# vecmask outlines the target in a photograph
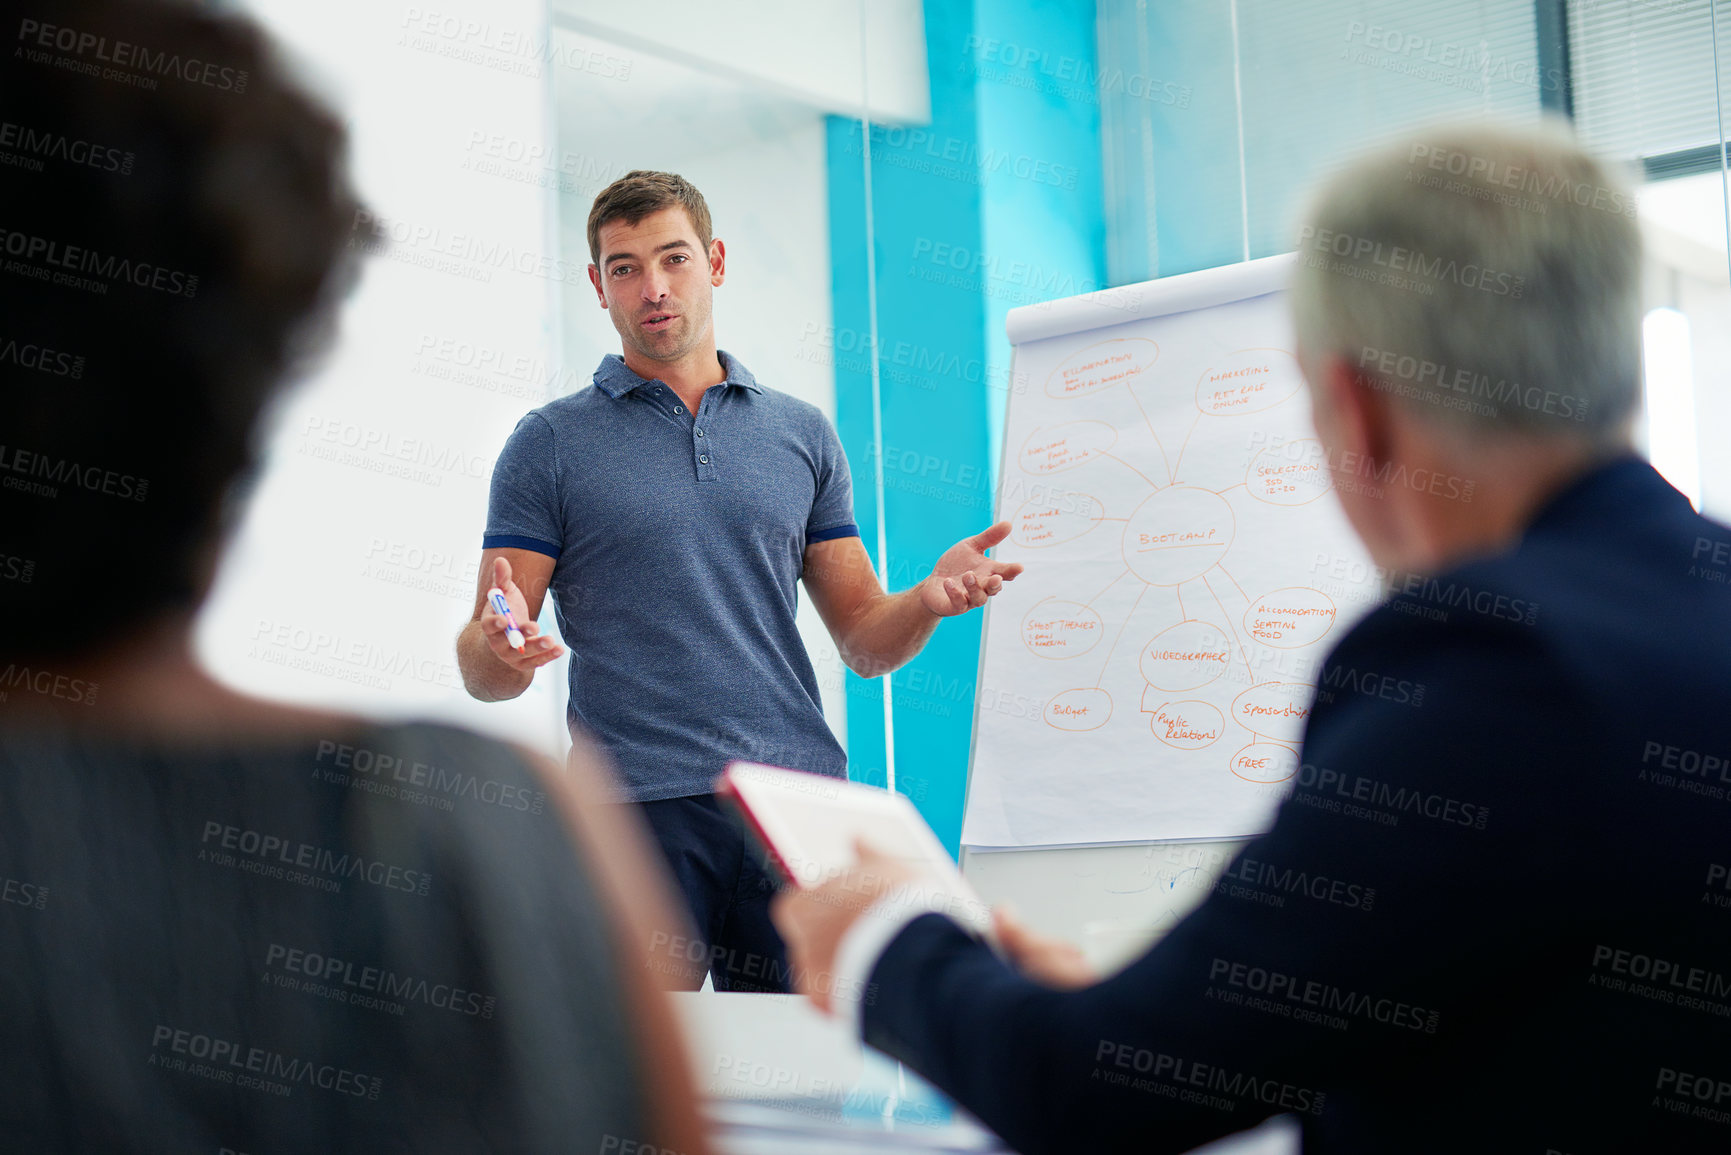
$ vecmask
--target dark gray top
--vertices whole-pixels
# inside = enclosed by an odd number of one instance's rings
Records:
[[[550,590],[561,635],[570,649],[568,721],[592,734],[610,752],[627,799],[648,800],[705,794],[728,760],[740,758],[844,777],[846,757],[824,719],[816,676],[794,622],[807,544],[856,534],[849,469],[835,430],[817,407],[760,385],[737,359],[722,351],[726,380],[706,391],[694,416],[669,386],[636,376],[617,354],[604,358],[591,386],[530,412],[515,429],[495,465],[483,548],[529,548],[557,559]]]
[[[325,1152],[603,1151],[608,1136],[648,1140],[636,1045],[620,1001],[616,940],[589,872],[531,769],[509,747],[451,727],[418,724],[243,746],[145,746],[43,731],[0,731],[0,1147],[20,1151]]]

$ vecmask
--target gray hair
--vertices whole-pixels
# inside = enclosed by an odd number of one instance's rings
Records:
[[[1553,120],[1534,128],[1480,123],[1431,127],[1370,152],[1324,182],[1304,214],[1290,296],[1300,347],[1308,359],[1334,354],[1436,427],[1474,435],[1569,436],[1601,444],[1617,437],[1640,400],[1640,241],[1634,196],[1609,166],[1585,152],[1564,125]]]

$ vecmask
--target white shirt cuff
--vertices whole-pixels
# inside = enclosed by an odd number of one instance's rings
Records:
[[[876,1002],[877,992],[870,984],[871,972],[890,944],[909,923],[929,911],[954,916],[959,901],[948,893],[916,885],[899,888],[878,899],[858,917],[844,934],[838,946],[834,965],[833,1014],[849,1026],[855,1036],[863,1031],[863,1005]]]

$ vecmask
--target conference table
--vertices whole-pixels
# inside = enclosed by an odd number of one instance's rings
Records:
[[[889,1151],[931,1152],[946,1155],[1008,1155],[1010,1148],[941,1092],[898,1063],[858,1042],[838,1021],[825,1017],[799,996],[722,993],[706,990],[672,994],[686,1033],[694,1075],[719,1155],[877,1155]],[[1253,1131],[1208,1145],[1207,1155],[1286,1155],[1297,1150],[1297,1127],[1288,1120],[1278,1118]]]
[[[995,1136],[936,1089],[894,1061],[862,1045],[837,1022],[820,1014],[798,996],[718,993],[708,990],[673,995],[686,1028],[694,1071],[717,1150],[724,1155],[865,1155],[901,1151],[995,1155],[1009,1151]]]

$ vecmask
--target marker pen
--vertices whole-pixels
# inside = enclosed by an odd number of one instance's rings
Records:
[[[507,641],[515,650],[524,651],[524,637],[505,598],[502,589],[495,587],[489,590],[488,597],[493,609],[505,619]]]

